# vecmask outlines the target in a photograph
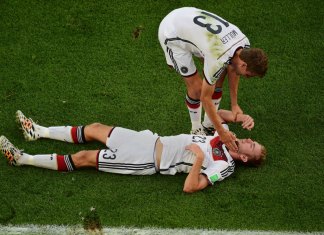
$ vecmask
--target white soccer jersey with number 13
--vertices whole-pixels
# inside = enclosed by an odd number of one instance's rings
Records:
[[[212,13],[192,7],[185,7],[172,11],[169,15],[165,17],[164,24],[164,35],[166,36],[165,45],[168,46],[169,42],[172,48],[172,43],[178,40],[182,42],[179,44],[184,50],[189,51],[196,56],[204,58],[204,74],[209,84],[215,84],[217,80],[225,69],[237,48],[248,48],[250,45],[249,41],[245,35],[241,32],[239,28],[220,17]]]

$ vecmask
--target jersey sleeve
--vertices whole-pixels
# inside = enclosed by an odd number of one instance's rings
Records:
[[[208,58],[206,55],[204,63],[204,67],[203,72],[204,70],[204,76],[209,85],[214,85],[220,77],[223,72],[225,71],[230,60],[226,61],[211,59]]]
[[[202,171],[202,172],[207,178],[210,184],[214,185],[214,183],[218,181],[222,181],[227,175],[227,172],[229,168],[229,164],[225,161],[216,161],[211,165],[207,167],[208,168]]]
[[[222,49],[223,51],[224,52],[215,57],[215,51],[217,51],[216,46],[213,50],[207,51],[209,52],[205,55],[204,68],[204,74],[205,78],[210,85],[214,85],[220,77],[223,72],[227,69],[227,67],[231,62],[231,60],[235,52],[238,48],[250,48],[250,43],[248,39],[243,34],[242,36],[243,38],[235,44],[229,48],[227,49]]]

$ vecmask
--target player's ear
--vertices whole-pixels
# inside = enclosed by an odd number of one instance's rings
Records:
[[[242,162],[246,163],[248,160],[248,156],[244,154],[240,154],[239,156]]]

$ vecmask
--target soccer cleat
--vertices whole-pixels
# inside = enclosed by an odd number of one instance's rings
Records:
[[[21,165],[18,163],[18,161],[22,154],[22,151],[16,148],[5,136],[1,136],[0,139],[0,149],[4,155],[7,159],[10,165],[17,166]]]
[[[190,134],[195,135],[199,135],[206,136],[206,134],[204,130],[202,129],[204,128],[196,128],[198,129],[191,130]]]
[[[21,125],[25,139],[29,141],[33,141],[38,139],[40,138],[35,129],[35,124],[31,118],[27,118],[19,109],[16,113],[17,122]]]

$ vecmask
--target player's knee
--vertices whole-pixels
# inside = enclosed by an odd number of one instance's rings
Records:
[[[89,141],[91,141],[95,139],[96,135],[104,126],[104,125],[98,122],[97,123],[93,123],[86,126],[85,128],[85,132],[84,132],[86,140]]]
[[[72,154],[72,159],[74,164],[76,168],[89,167],[95,167],[96,161],[96,155],[97,151],[82,150],[77,153],[73,155]]]
[[[88,129],[92,129],[96,130],[102,128],[104,125],[98,122],[94,123],[93,123],[89,125],[87,125]]]
[[[192,99],[195,100],[199,100],[201,96],[201,90],[199,89],[195,89],[195,88],[193,89],[188,89],[187,92],[188,96]]]
[[[201,92],[202,84],[201,80],[193,79],[191,80],[186,80],[187,92],[190,97],[194,99],[199,99],[201,95]]]

